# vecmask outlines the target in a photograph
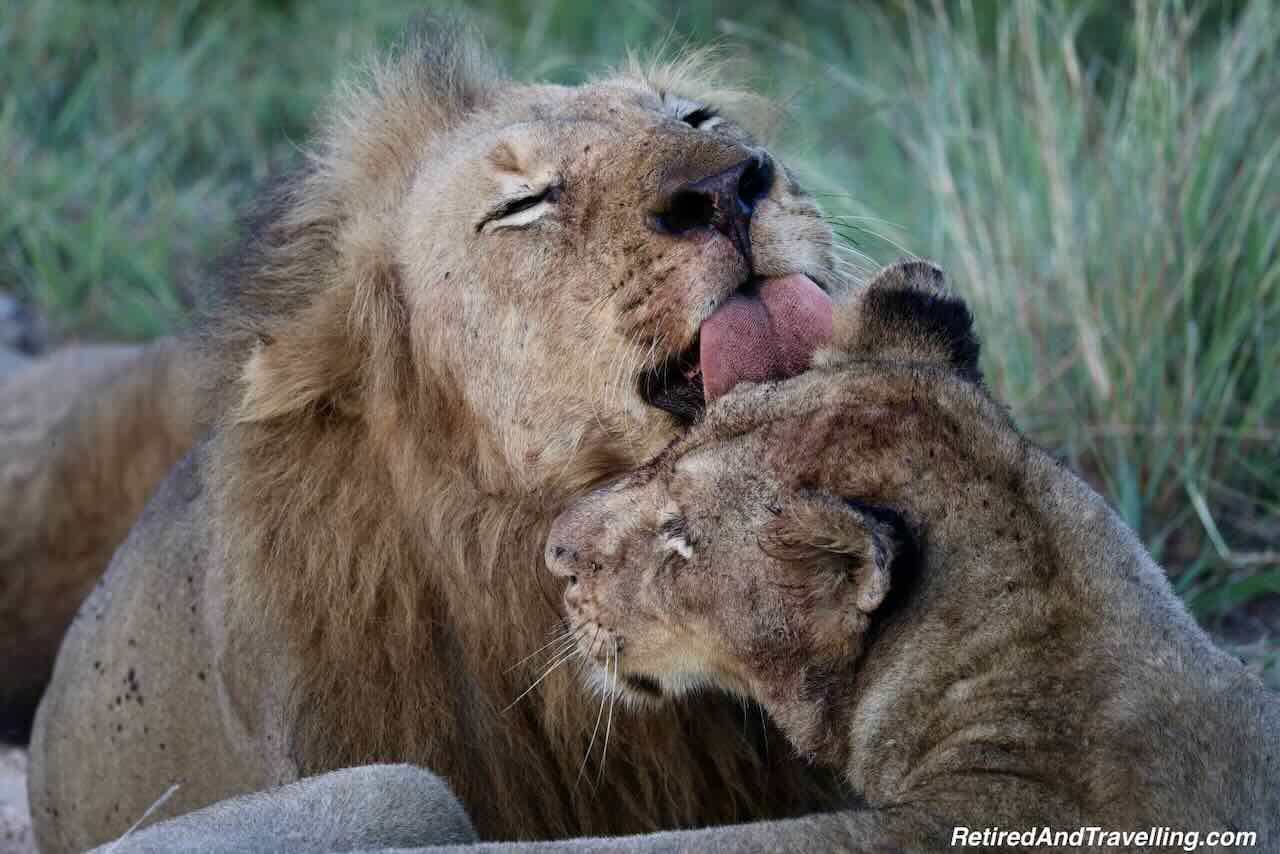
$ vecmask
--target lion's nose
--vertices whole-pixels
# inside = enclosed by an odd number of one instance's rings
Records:
[[[663,193],[653,221],[658,230],[677,236],[691,235],[707,229],[715,229],[730,239],[746,261],[752,261],[749,232],[751,217],[758,202],[768,194],[774,183],[774,165],[766,153],[752,156],[717,174],[670,188]]]

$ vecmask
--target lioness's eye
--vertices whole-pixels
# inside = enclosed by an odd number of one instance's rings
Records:
[[[681,117],[682,121],[694,128],[709,129],[719,123],[718,113],[714,109],[707,107],[699,107]]]
[[[543,216],[560,199],[563,189],[561,184],[555,183],[538,192],[506,200],[484,217],[477,226],[477,232],[487,227],[491,230],[522,227],[531,223]]]

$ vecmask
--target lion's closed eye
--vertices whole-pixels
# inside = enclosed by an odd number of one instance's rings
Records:
[[[557,182],[548,185],[541,189],[503,200],[485,216],[477,226],[477,231],[486,232],[510,228],[521,228],[529,225],[546,215],[559,201],[563,191],[563,185]]]

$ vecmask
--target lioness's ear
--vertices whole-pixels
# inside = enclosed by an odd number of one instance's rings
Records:
[[[902,261],[883,269],[843,312],[838,312],[834,325],[832,348],[844,353],[896,361],[950,365],[967,378],[980,383],[979,344],[974,332],[972,314],[964,301],[948,290],[942,270],[926,261]]]
[[[803,562],[826,556],[838,559],[851,585],[851,602],[858,611],[869,613],[882,603],[890,587],[890,567],[898,548],[893,526],[879,519],[867,509],[831,495],[800,495],[779,508],[777,518],[766,525],[759,538],[760,546],[770,556],[784,561]]]

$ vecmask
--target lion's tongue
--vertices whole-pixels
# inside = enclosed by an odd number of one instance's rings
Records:
[[[830,341],[832,330],[832,302],[825,292],[804,274],[793,274],[780,278],[765,280],[753,295],[736,294],[703,322],[701,329],[700,358],[705,397],[708,403],[725,394],[740,382],[758,382],[795,376],[807,369],[813,352]]]

